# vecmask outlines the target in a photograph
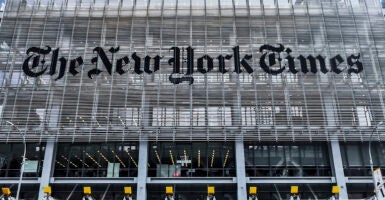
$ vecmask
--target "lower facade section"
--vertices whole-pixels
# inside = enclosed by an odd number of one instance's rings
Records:
[[[58,143],[49,141],[42,143],[27,143],[25,156],[23,152],[23,145],[18,143],[9,143],[0,145],[0,186],[9,187],[15,197],[20,185],[20,199],[32,200],[44,198],[43,187],[49,185],[52,189],[52,196],[59,199],[82,199],[84,187],[91,187],[91,195],[96,199],[124,199],[124,187],[130,187],[134,198],[138,200],[153,199],[166,199],[166,187],[172,187],[174,198],[180,200],[195,200],[206,199],[208,195],[208,188],[213,186],[216,199],[241,199],[250,196],[250,188],[257,187],[257,198],[262,199],[286,199],[290,198],[292,186],[298,186],[298,194],[303,199],[326,199],[332,196],[332,186],[339,186],[339,199],[370,198],[373,194],[373,188],[368,152],[368,143],[342,142],[335,141],[306,143],[289,142],[245,142],[241,141],[229,142],[154,142],[150,141],[132,142],[84,143]],[[380,167],[385,168],[385,163],[382,158],[385,147],[383,142],[373,142],[371,150],[375,168]],[[27,160],[22,164],[24,155]]]

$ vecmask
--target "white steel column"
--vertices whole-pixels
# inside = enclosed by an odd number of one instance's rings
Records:
[[[40,200],[42,199],[44,195],[43,191],[43,187],[48,186],[50,182],[51,174],[52,176],[52,171],[54,164],[54,158],[55,146],[55,142],[51,141],[48,141],[46,144],[44,158],[42,171],[40,179],[40,183],[38,200]]]
[[[139,152],[138,171],[137,190],[137,196],[136,200],[146,200],[147,191],[146,188],[147,172],[148,152],[148,142],[146,141],[140,141],[139,146]]]
[[[333,172],[338,186],[340,186],[340,190],[339,199],[348,199],[348,196],[346,184],[346,178],[344,174],[344,172],[341,154],[340,148],[339,141],[332,140],[330,144],[331,148],[332,162]]]
[[[244,145],[243,141],[236,141],[235,144],[235,151],[236,165],[237,193],[237,199],[242,199],[246,200],[247,198],[246,178],[245,165]]]
[[[335,178],[338,186],[340,186],[341,191],[340,189],[339,199],[348,199],[348,197],[346,185],[346,178],[344,174],[342,159],[338,137],[335,135],[333,135],[337,133],[329,133],[331,136],[330,141],[331,139],[330,146],[330,151],[332,151],[328,154],[331,156],[331,162],[333,175]],[[336,112],[335,114],[336,109],[334,109],[334,100],[331,96],[327,95],[328,96],[324,96],[324,101],[327,120],[327,125],[332,131],[337,126],[336,121]]]
[[[238,127],[238,129],[240,136],[235,142],[235,149],[236,169],[237,191],[237,199],[241,200],[242,199],[246,200],[247,198],[246,180],[245,161],[244,148],[242,128],[242,110],[241,112],[242,106],[241,95],[240,91],[241,91],[239,76],[237,76],[233,75],[232,78],[237,81],[237,91],[234,102],[236,104],[232,106],[231,114],[232,116],[232,125]]]

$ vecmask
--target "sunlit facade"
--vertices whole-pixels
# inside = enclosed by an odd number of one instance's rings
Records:
[[[164,198],[166,185],[174,186],[177,199],[205,199],[207,185],[215,186],[217,199],[246,199],[249,186],[257,186],[259,199],[284,199],[288,197],[291,185],[299,185],[301,196],[306,199],[323,199],[331,196],[331,187],[337,185],[341,187],[340,199],[371,197],[373,191],[368,156],[368,140],[374,140],[372,153],[376,167],[385,167],[384,127],[376,125],[383,121],[385,114],[384,92],[385,64],[385,24],[381,1],[375,0],[150,0],[146,1],[124,0],[12,0],[6,2],[0,28],[0,158],[0,186],[12,186],[15,192],[19,180],[24,138],[28,144],[20,197],[26,199],[42,198],[42,186],[52,185],[53,195],[60,199],[77,199],[81,197],[82,186],[92,186],[96,199],[123,199],[123,186],[132,186],[137,200]]]

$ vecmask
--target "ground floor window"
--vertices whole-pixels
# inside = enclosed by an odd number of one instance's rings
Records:
[[[254,142],[245,142],[245,164],[247,176],[253,177],[254,176],[267,176],[290,177],[317,176],[331,176],[331,170],[327,147],[327,143],[270,143],[270,144]]]
[[[129,177],[137,177],[138,161],[138,142],[116,142],[114,143],[59,143],[55,160],[55,165],[54,176],[59,177],[104,177],[108,178]]]
[[[16,177],[20,176],[21,163],[22,163],[24,151],[24,145],[21,143],[10,143],[4,144],[4,143],[0,145],[0,177]],[[45,144],[41,143],[27,143],[26,148],[26,159],[24,168],[24,172],[23,177],[39,177],[41,173],[41,170],[43,163]]]
[[[360,142],[354,143],[350,142],[348,143],[340,143],[343,164],[344,166],[345,176],[371,176],[371,173],[369,157],[369,146],[367,142],[364,143]],[[371,151],[374,167],[375,168],[380,167],[385,169],[385,161],[384,157],[385,153],[385,143],[381,142],[372,142],[371,147]]]
[[[235,176],[234,143],[214,142],[154,142],[149,145],[148,173],[149,177],[231,177]]]

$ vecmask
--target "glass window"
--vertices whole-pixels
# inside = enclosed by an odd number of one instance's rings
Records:
[[[90,7],[93,3],[93,1],[89,0],[82,0],[81,3],[81,7]]]
[[[193,110],[193,117],[192,121],[193,119],[192,125],[195,126],[204,126],[205,124],[205,108],[203,107],[194,107]]]
[[[245,8],[246,6],[246,0],[235,0],[234,3],[237,8]]]
[[[147,0],[143,0],[141,1],[137,1],[136,4],[136,9],[138,9],[142,10],[147,8],[147,2],[148,4]]]
[[[264,7],[275,7],[275,1],[269,0],[263,0],[263,3]]]
[[[94,2],[94,6],[99,7],[103,7],[105,5],[105,1],[103,0],[95,0]]]
[[[366,199],[369,197],[373,196],[373,183],[362,183],[358,184],[347,184],[348,198],[351,199]]]
[[[5,7],[5,0],[0,0],[0,11],[4,11]]]
[[[288,8],[290,6],[289,1],[290,0],[278,0],[278,6],[281,8]]]
[[[360,126],[371,126],[371,116],[370,111],[368,107],[369,106],[357,106],[356,111],[357,112],[358,124]]]
[[[54,176],[59,177],[104,177],[108,178],[127,177],[132,177],[137,176],[138,150],[138,143],[134,142],[130,143],[124,142],[122,143],[103,143],[83,144],[75,143],[77,144],[60,143],[58,146],[58,150],[56,155],[55,164]]]
[[[214,107],[210,106],[212,107],[208,107],[208,122],[209,126],[226,126],[231,125],[231,114],[230,107]]]
[[[293,176],[297,177],[306,176],[331,176],[331,171],[328,159],[329,159],[327,152],[327,144],[319,144],[321,143],[313,144],[290,143],[276,144],[263,144],[252,142],[247,142],[245,145],[245,151],[246,171],[248,176]]]
[[[244,106],[240,109],[242,109],[242,125],[245,126],[252,126],[256,125],[256,107],[254,106]]]
[[[169,107],[154,107],[152,112],[153,126],[205,126],[207,120],[208,126],[226,126],[231,125],[231,107],[217,107],[211,106],[207,108],[207,110],[203,107],[194,107],[192,111],[192,119],[190,116],[190,108],[186,107],[186,108],[181,107],[177,108]],[[207,112],[207,117],[205,116]]]
[[[23,144],[19,143],[11,143],[7,144],[0,144],[0,177],[17,177],[20,175],[20,171],[24,150]],[[40,177],[41,171],[44,156],[45,144],[38,144],[28,143],[26,147],[26,161],[24,167],[24,177]]]
[[[115,124],[126,126],[139,126],[140,120],[140,108],[138,107],[128,107],[126,108],[114,108],[113,116],[112,119],[112,123]]]
[[[371,174],[369,159],[368,142],[364,143],[341,143],[341,151],[344,168],[346,176],[370,176]],[[379,167],[384,168],[385,164],[383,157],[385,150],[385,144],[382,142],[373,142],[371,145],[371,150],[373,162],[375,168]]]
[[[235,163],[233,143],[213,142],[199,142],[183,143],[161,142],[159,143],[153,143],[149,148],[149,171],[148,173],[150,177],[230,177],[235,176]]]
[[[153,126],[173,126],[174,118],[176,117],[175,110],[173,107],[157,107],[153,108]]]
[[[273,120],[272,107],[270,106],[260,106],[259,109],[260,120],[259,123],[265,125],[269,125],[273,124]]]
[[[315,153],[315,149],[313,145],[303,145],[302,147],[301,156],[302,160],[303,158],[303,163],[302,161],[303,166],[314,166],[316,162],[315,161],[316,158]]]

